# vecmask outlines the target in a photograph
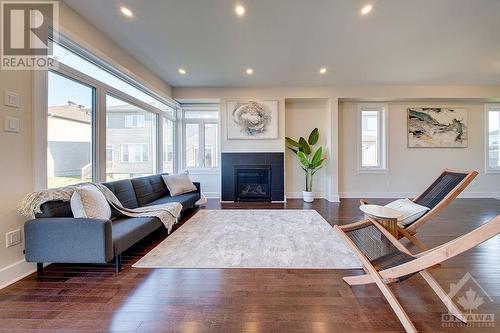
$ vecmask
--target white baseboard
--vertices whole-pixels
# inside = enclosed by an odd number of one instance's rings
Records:
[[[329,201],[330,202],[339,202],[340,200],[339,196],[335,194],[327,194],[323,192],[314,192],[314,197],[317,199],[325,199]],[[286,199],[302,199],[302,192],[287,192],[286,195]]]
[[[206,198],[215,199],[221,198],[220,197],[220,192],[203,192],[203,194],[204,194]]]
[[[414,198],[421,193],[415,192],[340,192],[340,198]],[[460,195],[459,198],[500,198],[500,192],[465,192]]]
[[[289,199],[302,199],[302,192],[286,192],[286,198]],[[325,198],[325,193],[323,192],[314,192],[314,197],[317,198]]]
[[[0,269],[0,289],[2,289],[13,283],[14,283],[23,278],[35,272],[36,270],[36,264],[27,262],[23,259]]]

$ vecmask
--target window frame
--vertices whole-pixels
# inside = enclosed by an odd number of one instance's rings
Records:
[[[388,130],[388,125],[389,111],[388,104],[384,103],[359,103],[357,107],[357,174],[385,174],[389,172],[388,153],[388,143],[389,139]],[[362,166],[362,111],[374,111],[378,113],[378,126],[380,139],[380,143],[378,143],[378,156],[379,164],[376,166]]]
[[[218,172],[220,169],[220,115],[219,105],[215,104],[203,104],[191,105],[181,105],[182,121],[181,120],[182,127],[182,163],[181,168],[195,172]],[[217,125],[217,154],[216,158],[217,166],[213,167],[207,167],[204,165],[205,141],[205,124],[213,124]],[[188,167],[186,160],[186,124],[198,124],[198,150],[197,159],[199,163],[199,167]],[[208,118],[186,118],[186,113],[193,111],[218,111],[218,119]]]
[[[176,156],[177,142],[176,136],[178,103],[162,96],[145,85],[135,78],[123,73],[120,65],[102,59],[61,35],[58,44],[73,53],[90,62],[154,98],[169,107],[172,111],[164,111],[140,100],[69,66],[54,60],[56,65],[54,69],[37,71],[32,71],[34,95],[33,101],[34,116],[32,120],[33,127],[35,128],[33,138],[35,150],[34,155],[34,164],[35,188],[44,190],[48,186],[47,163],[47,121],[48,110],[47,106],[48,94],[48,71],[58,74],[86,85],[94,89],[94,100],[92,138],[93,145],[92,156],[93,182],[106,182],[106,167],[107,162],[106,155],[106,115],[106,95],[120,99],[134,106],[154,114],[156,118],[156,135],[153,139],[155,146],[154,173],[163,172],[163,162],[159,156],[163,156],[162,133],[163,117],[173,122],[174,138],[174,164],[174,173],[177,168]]]
[[[489,113],[492,111],[500,112],[500,104],[496,103],[489,103],[484,106],[484,144],[484,161],[485,165],[484,166],[485,174],[500,174],[500,166],[495,168],[490,167],[489,152]]]

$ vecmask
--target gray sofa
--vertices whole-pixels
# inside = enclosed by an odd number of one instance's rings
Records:
[[[26,222],[24,227],[25,239],[25,256],[27,262],[36,262],[38,273],[43,274],[43,263],[106,263],[115,259],[116,271],[121,271],[121,254],[130,247],[154,231],[163,226],[159,219],[152,217],[130,218],[122,216],[115,216],[110,220],[105,220],[81,218],[73,218],[69,202],[52,201],[41,205],[42,213],[37,215],[35,219]],[[104,183],[117,197],[126,208],[134,208],[155,205],[170,202],[181,202],[184,212],[189,209],[195,208],[195,203],[200,199],[200,184],[195,182],[196,191],[172,197],[160,175],[150,176]]]

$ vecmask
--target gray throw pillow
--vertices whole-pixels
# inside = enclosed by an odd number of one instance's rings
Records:
[[[188,173],[184,172],[179,174],[171,175],[161,175],[169,191],[171,196],[175,196],[195,191],[197,189],[190,179]]]

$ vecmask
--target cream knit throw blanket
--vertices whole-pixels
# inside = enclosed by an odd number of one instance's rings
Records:
[[[179,203],[167,203],[160,205],[141,207],[133,209],[127,208],[122,205],[117,197],[104,185],[96,183],[86,183],[80,185],[61,187],[63,188],[50,189],[33,192],[27,195],[19,205],[19,212],[24,216],[28,218],[35,218],[35,214],[41,213],[41,205],[50,201],[59,200],[69,202],[74,192],[79,186],[89,184],[95,186],[101,191],[112,208],[122,215],[129,217],[157,217],[165,226],[169,233],[177,221],[183,206]]]

